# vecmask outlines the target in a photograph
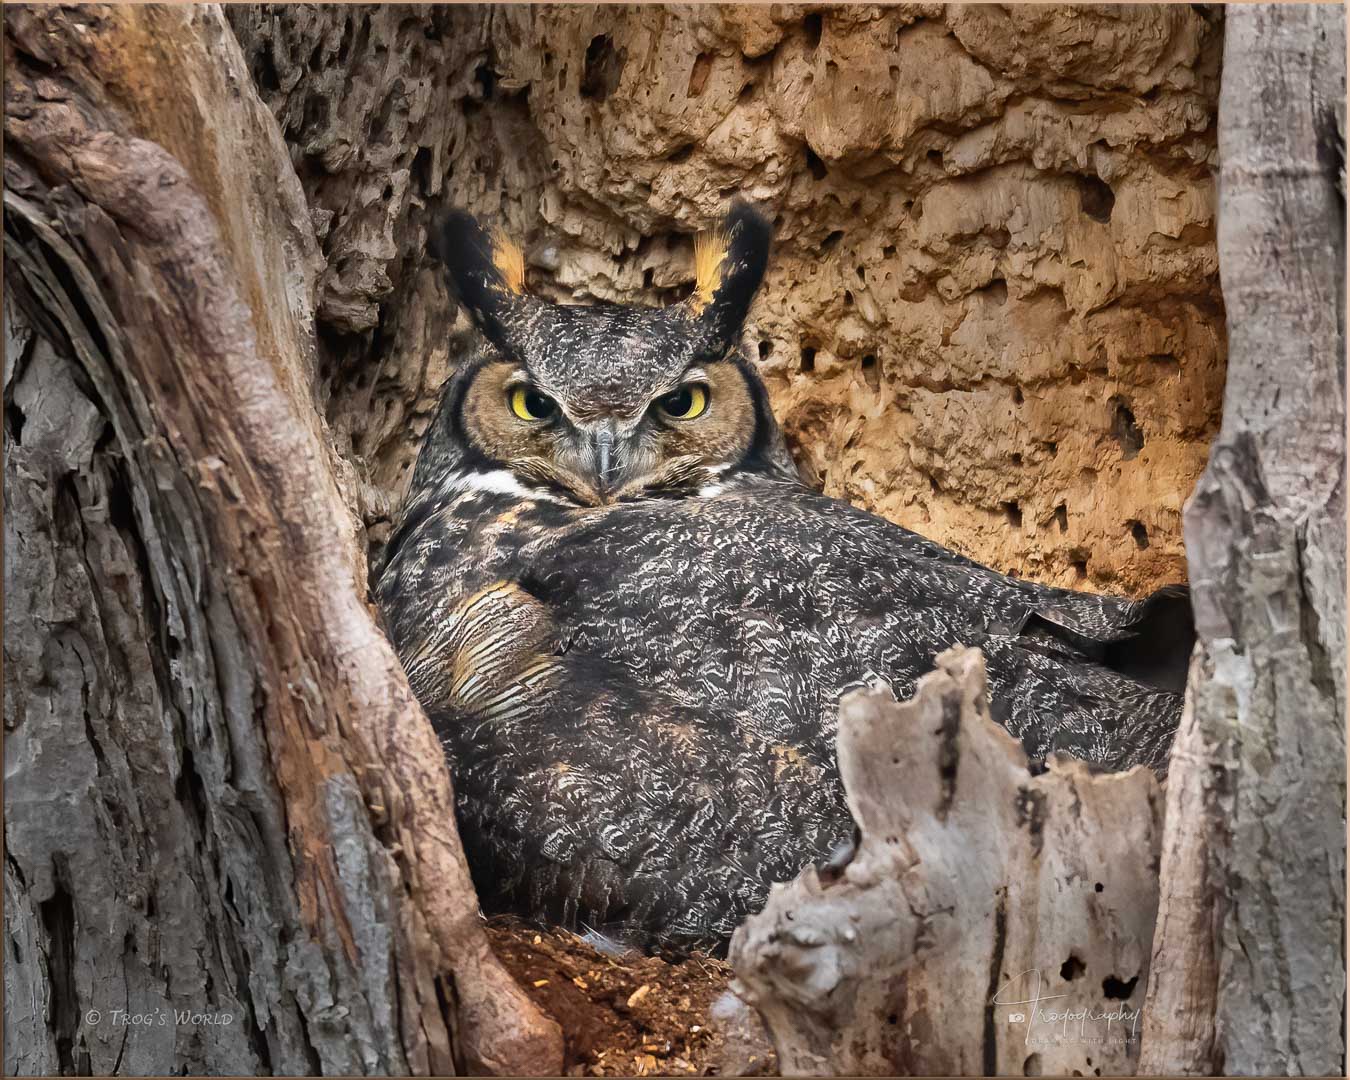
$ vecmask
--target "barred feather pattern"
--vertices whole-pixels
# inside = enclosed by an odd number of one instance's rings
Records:
[[[737,924],[762,905],[772,882],[792,879],[807,863],[823,861],[853,833],[833,754],[838,700],[845,692],[880,678],[905,697],[943,649],[957,643],[981,647],[987,659],[992,712],[1037,760],[1059,750],[1114,771],[1142,764],[1163,773],[1181,707],[1180,689],[1112,652],[1190,615],[1184,590],[1169,588],[1141,602],[1050,588],[999,574],[896,525],[774,473],[728,474],[708,493],[580,507],[550,494],[488,491],[446,457],[414,490],[376,590],[387,626],[444,743],[455,780],[461,836],[484,907],[672,948],[722,947]],[[464,693],[463,651],[487,635],[504,660],[480,663],[471,696]]]

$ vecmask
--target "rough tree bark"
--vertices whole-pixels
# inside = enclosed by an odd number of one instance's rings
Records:
[[[737,930],[731,953],[741,994],[758,1008],[772,1036],[784,1075],[1128,1075],[1134,1072],[1156,905],[1162,803],[1156,779],[1147,769],[1094,776],[1083,763],[1056,757],[1043,774],[1031,775],[1019,744],[989,717],[983,660],[978,650],[955,648],[937,657],[938,671],[921,679],[914,698],[898,704],[887,689],[857,692],[840,703],[840,769],[860,836],[856,852],[841,872],[808,870],[793,883],[775,888],[764,910]]]
[[[554,1072],[562,1063],[559,1034],[503,972],[487,946],[454,826],[452,797],[436,741],[364,599],[364,543],[341,487],[351,485],[313,404],[316,246],[308,209],[274,121],[255,96],[234,37],[217,7],[5,9],[5,58],[6,468],[5,752],[6,756],[6,1071],[13,1073],[341,1073]]]
[[[1230,362],[1222,429],[1184,519],[1199,644],[1190,679],[1188,713],[1173,753],[1162,871],[1164,886],[1148,1003],[1143,1068],[1149,1072],[1340,1075],[1345,1069],[1345,525],[1345,9],[1336,5],[1253,5],[1229,9],[1221,101],[1219,251],[1229,320]]]

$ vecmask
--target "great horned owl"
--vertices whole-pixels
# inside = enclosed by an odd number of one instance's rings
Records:
[[[376,594],[413,688],[442,737],[456,785],[460,832],[483,907],[675,946],[716,946],[765,899],[769,886],[826,857],[853,833],[834,757],[837,701],[844,692],[879,678],[906,696],[940,651],[958,642],[983,649],[993,712],[1036,759],[1059,749],[1112,770],[1143,763],[1162,771],[1178,720],[1191,632],[1185,589],[1167,589],[1139,602],[1036,585],[999,574],[881,518],[811,490],[799,480],[759,376],[737,346],[743,321],[766,267],[771,229],[755,209],[741,202],[696,248],[694,294],[671,307],[559,306],[525,294],[521,251],[465,214],[451,214],[438,239],[452,291],[484,339],[450,379],[420,454]]]

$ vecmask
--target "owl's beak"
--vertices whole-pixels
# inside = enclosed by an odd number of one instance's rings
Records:
[[[613,455],[615,432],[612,424],[605,424],[592,434],[592,465],[598,491],[603,495],[610,486],[610,480],[613,473]]]

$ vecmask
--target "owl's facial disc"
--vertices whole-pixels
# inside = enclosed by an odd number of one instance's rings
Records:
[[[745,374],[734,360],[691,365],[672,380],[663,380],[642,392],[635,406],[629,394],[609,396],[557,386],[524,366],[504,360],[485,364],[474,373],[461,407],[462,431],[491,468],[507,468],[528,486],[551,487],[585,506],[654,494],[676,494],[699,474],[706,478],[733,465],[745,455],[753,442],[757,422],[755,402]]]
[[[446,219],[437,243],[454,294],[492,347],[488,359],[458,380],[460,433],[492,469],[508,468],[524,484],[558,489],[582,504],[685,493],[756,454],[759,468],[782,472],[789,459],[760,381],[737,351],[737,339],[768,260],[769,222],[747,203],[736,202],[721,226],[695,244],[695,289],[690,299],[666,308],[554,305],[524,293],[524,255],[500,234],[490,236],[467,214],[452,214]]]

